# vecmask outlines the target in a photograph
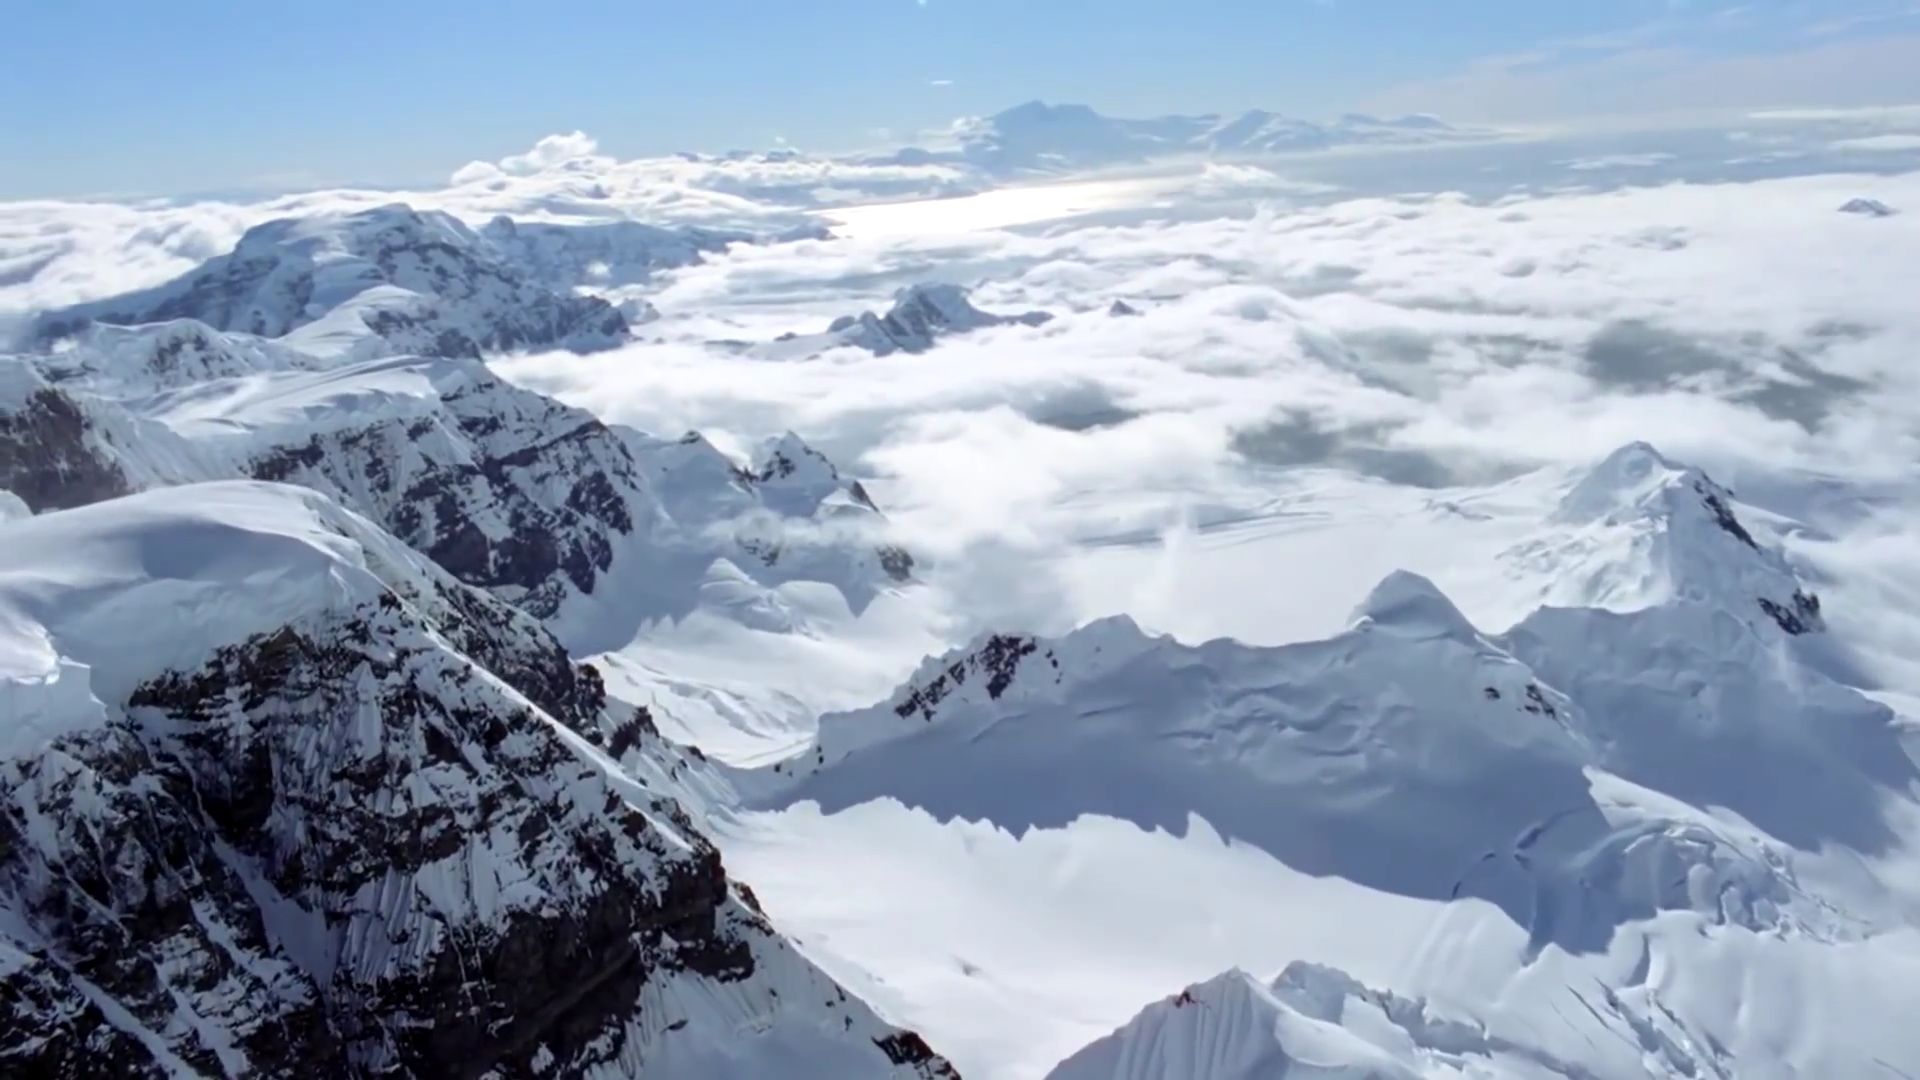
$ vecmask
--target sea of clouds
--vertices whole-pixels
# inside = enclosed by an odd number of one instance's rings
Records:
[[[734,451],[791,428],[868,482],[964,628],[1010,621],[1049,628],[1129,606],[1151,582],[1113,581],[1109,595],[1062,604],[1059,579],[1074,554],[1116,536],[1160,536],[1272,506],[1279,476],[1314,467],[1350,482],[1437,492],[1590,461],[1633,439],[1714,471],[1759,505],[1810,523],[1806,557],[1876,612],[1867,642],[1897,671],[1920,647],[1920,575],[1907,567],[1915,533],[1914,461],[1920,460],[1920,316],[1910,284],[1920,241],[1920,174],[1906,146],[1914,116],[1887,111],[1755,116],[1748,126],[1603,152],[1586,142],[1196,167],[971,195],[976,180],[948,166],[875,165],[786,154],[614,161],[580,133],[549,137],[525,154],[464,167],[433,192],[324,191],[251,202],[0,203],[0,319],[158,282],[228,249],[244,228],[269,218],[404,202],[469,218],[721,224],[774,234],[801,225],[832,227],[833,236],[745,246],[633,287],[663,313],[615,353],[521,355],[496,361],[505,375],[616,421],[668,435],[695,428]],[[764,360],[739,344],[822,331],[835,316],[886,308],[896,288],[928,280],[964,284],[987,311],[1050,311],[1053,321],[947,337],[929,354],[877,356],[843,347],[806,359]],[[1838,210],[1859,197],[1908,211],[1877,218]],[[1764,174],[1750,174],[1756,145],[1770,154]],[[1117,299],[1140,314],[1109,315]]]

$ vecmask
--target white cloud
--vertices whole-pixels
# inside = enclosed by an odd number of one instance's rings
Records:
[[[1829,144],[1829,149],[1840,152],[1867,152],[1872,153],[1920,151],[1920,134],[1902,133],[1887,134],[1839,140]]]
[[[530,175],[569,162],[594,156],[598,148],[597,140],[583,132],[576,131],[569,133],[558,133],[542,137],[529,151],[501,159],[498,166],[505,172],[518,175]]]
[[[1296,208],[1300,184],[1239,163],[1135,185],[1110,202],[1096,185],[1061,185],[1049,214],[1098,208],[1099,224],[879,228],[836,239],[748,247],[657,279],[646,293],[665,315],[622,355],[505,358],[501,370],[620,421],[663,433],[699,428],[736,447],[791,427],[865,475],[941,590],[1010,589],[967,611],[1037,623],[1073,620],[1137,602],[1192,633],[1207,629],[1175,603],[1196,557],[1176,553],[1155,594],[1065,569],[1090,538],[1177,536],[1196,522],[1250,514],[1276,499],[1273,466],[1321,462],[1409,484],[1494,477],[1533,466],[1585,461],[1635,437],[1737,476],[1801,469],[1893,484],[1920,454],[1920,319],[1906,295],[1920,212],[1874,221],[1836,211],[1856,195],[1920,209],[1920,176],[1821,176],[1747,184],[1692,184],[1479,201],[1453,196],[1370,197]],[[406,201],[480,221],[499,213],[566,222],[628,218],[787,227],[833,188],[857,199],[948,191],[961,180],[952,170],[777,158],[609,160],[582,136],[515,157],[549,164],[531,175],[477,167],[451,188],[419,192],[332,191],[246,204],[0,204],[0,313],[56,305],[158,281],[228,248],[243,228],[266,218]],[[850,350],[804,363],[757,361],[709,343],[818,331],[838,314],[885,306],[894,287],[926,278],[970,283],[986,309],[1055,311],[1055,322],[954,337],[924,356],[874,357]],[[955,216],[1030,190],[897,210]],[[1338,610],[1349,581],[1338,577],[1313,594]],[[1143,311],[1137,319],[1107,316],[1115,298]],[[1847,138],[1891,134],[1848,127]]]
[[[152,200],[140,202],[33,201],[0,203],[0,320],[17,319],[21,312],[67,305],[158,284],[230,248],[246,228],[274,218],[361,210],[397,201],[454,214],[478,225],[501,213],[531,220],[584,222],[614,220],[684,223],[775,232],[818,224],[809,209],[844,201],[911,198],[964,192],[971,181],[961,171],[945,165],[875,165],[808,157],[668,157],[620,161],[596,153],[596,140],[579,132],[544,137],[530,150],[495,163],[473,162],[453,173],[448,187],[420,190],[341,189],[316,191],[249,202]]]
[[[664,339],[613,357],[538,356],[503,363],[503,370],[608,416],[652,430],[711,429],[742,443],[790,426],[866,475],[907,542],[928,556],[937,587],[972,591],[1022,582],[1021,597],[994,595],[992,617],[1050,626],[1137,604],[1193,633],[1273,629],[1275,615],[1232,605],[1198,609],[1074,571],[1090,538],[1177,534],[1182,522],[1254,514],[1273,501],[1275,478],[1250,461],[1333,464],[1409,484],[1490,478],[1541,465],[1583,463],[1636,438],[1736,477],[1808,468],[1874,483],[1906,476],[1920,447],[1920,380],[1905,361],[1920,344],[1920,320],[1904,293],[1916,216],[1869,221],[1836,212],[1856,194],[1920,206],[1920,178],[1821,177],[1750,184],[1677,186],[1478,203],[1452,196],[1372,199],[1206,220],[1057,228],[1045,234],[900,232],[750,249],[672,274],[652,296],[667,316],[648,330]],[[810,362],[769,362],[712,349],[705,341],[819,331],[836,314],[884,306],[892,287],[928,277],[977,284],[976,302],[990,310],[1048,309],[1060,316],[1042,328],[1006,327],[948,339],[928,355],[876,357],[848,349]],[[1107,316],[1114,298],[1143,310],[1138,319]]]

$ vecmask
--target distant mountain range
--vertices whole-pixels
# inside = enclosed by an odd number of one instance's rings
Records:
[[[1113,118],[1081,104],[1049,104],[1036,99],[990,116],[962,121],[953,129],[954,146],[940,149],[909,147],[872,160],[902,165],[950,163],[967,165],[995,175],[1075,170],[1185,156],[1246,156],[1318,150],[1355,145],[1417,145],[1488,137],[1488,131],[1455,127],[1431,115],[1417,114],[1391,118],[1349,113],[1324,123],[1253,109],[1233,116],[1221,114],[1172,115],[1143,119]]]

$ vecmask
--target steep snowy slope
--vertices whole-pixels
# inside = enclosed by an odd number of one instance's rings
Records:
[[[7,988],[0,1043],[8,1071],[31,1075],[417,1075],[938,1077],[952,1074],[916,1035],[890,1028],[798,956],[768,926],[679,808],[616,771],[592,744],[608,736],[671,757],[642,716],[613,715],[592,669],[578,668],[533,620],[453,579],[375,527],[310,490],[230,482],[174,488],[0,525],[8,558],[0,576],[0,769],[7,777],[0,850],[0,980]]]
[[[46,313],[35,322],[35,336],[44,343],[71,335],[96,322],[126,324],[192,318],[217,328],[275,339],[320,323],[297,339],[305,351],[337,355],[408,352],[464,357],[516,347],[600,348],[625,339],[627,321],[603,299],[576,295],[544,282],[452,216],[396,204],[359,212],[277,220],[248,229],[230,254],[215,258],[180,278],[148,290]]]

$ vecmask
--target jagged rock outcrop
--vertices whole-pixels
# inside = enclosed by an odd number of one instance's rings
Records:
[[[869,312],[838,318],[828,327],[827,334],[834,344],[853,345],[883,356],[897,352],[920,353],[932,348],[937,337],[987,327],[1009,325],[1039,326],[1051,320],[1051,314],[1037,310],[1016,315],[999,315],[983,311],[969,302],[970,291],[961,286],[949,284],[918,284],[898,291],[893,305],[884,316]]]
[[[208,466],[194,450],[162,426],[133,415],[89,393],[49,382],[25,359],[0,355],[0,487],[11,491],[35,512],[79,506],[144,488],[204,478]]]
[[[1849,200],[1839,208],[1840,212],[1875,218],[1893,217],[1898,211],[1886,203],[1876,199],[1857,197]]]

